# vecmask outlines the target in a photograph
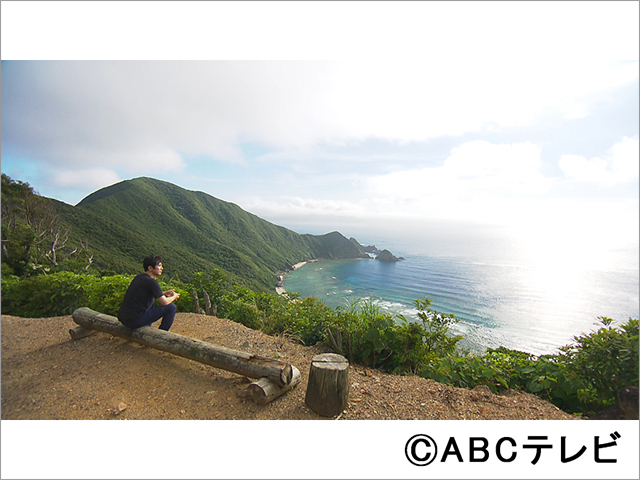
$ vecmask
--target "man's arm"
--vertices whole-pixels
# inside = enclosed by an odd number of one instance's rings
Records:
[[[163,292],[163,295],[157,299],[160,304],[164,306],[169,304],[177,300],[180,296],[180,294],[175,292],[176,291],[172,289],[165,292]]]

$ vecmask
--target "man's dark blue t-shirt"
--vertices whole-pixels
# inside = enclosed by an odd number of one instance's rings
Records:
[[[141,315],[154,306],[155,299],[161,297],[163,293],[157,281],[145,273],[138,275],[133,279],[126,292],[121,306],[117,315],[118,319],[124,324],[131,323],[138,319]]]

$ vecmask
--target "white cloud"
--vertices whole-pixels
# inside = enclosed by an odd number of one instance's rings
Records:
[[[169,148],[161,146],[157,149],[150,145],[145,149],[135,150],[123,152],[118,155],[116,164],[129,173],[136,175],[152,172],[181,172],[186,168],[186,164],[181,155]]]
[[[102,168],[95,168],[91,169],[55,171],[51,176],[52,182],[55,186],[65,188],[96,189],[119,182],[121,179],[115,171]]]
[[[554,181],[545,177],[540,171],[540,147],[530,142],[510,144],[494,144],[484,141],[472,141],[452,149],[449,156],[440,167],[402,170],[387,174],[379,175],[362,172],[359,183],[350,179],[353,190],[343,191],[341,195],[332,199],[321,198],[322,190],[309,191],[307,196],[289,197],[272,197],[268,200],[254,197],[242,201],[243,207],[266,217],[298,222],[331,220],[334,224],[359,221],[371,224],[390,222],[420,223],[429,220],[443,220],[501,224],[510,223],[521,214],[519,204],[526,199],[538,199],[548,192]]]
[[[450,157],[445,161],[443,168],[450,176],[464,183],[466,189],[486,191],[490,190],[496,194],[503,193],[521,194],[544,193],[548,190],[550,183],[540,172],[541,163],[540,156],[541,148],[529,142],[513,144],[494,144],[480,140],[466,143],[456,148],[452,149]]]
[[[396,199],[404,203],[433,213],[443,211],[453,214],[451,206],[458,203],[456,217],[467,216],[478,208],[486,208],[488,212],[493,209],[488,208],[489,202],[492,207],[506,197],[545,193],[551,185],[551,180],[545,178],[540,171],[540,147],[529,142],[514,144],[492,144],[486,141],[471,141],[453,149],[450,155],[441,167],[435,167],[400,171],[385,175],[373,177],[369,180],[369,188],[378,195]],[[463,207],[467,202],[474,202],[471,206]]]
[[[206,157],[223,162],[243,162],[242,142],[262,143],[277,151],[312,151],[320,143],[336,144],[375,137],[407,142],[529,125],[553,113],[574,117],[586,115],[594,98],[592,94],[632,82],[638,77],[637,62],[621,65],[599,62],[569,61],[554,56],[531,63],[531,58],[509,59],[442,60],[327,62],[35,62],[3,66],[3,143],[24,154],[52,164],[125,165],[135,171],[151,172],[157,167],[169,170],[182,169],[182,157]]]
[[[559,161],[559,165],[569,181],[588,183],[608,187],[629,183],[638,180],[639,174],[640,151],[638,137],[633,138],[625,137],[622,141],[615,144],[606,154],[603,158],[596,157],[588,159],[584,156],[574,155],[563,155]]]
[[[460,135],[469,132],[530,125],[552,114],[574,117],[587,115],[594,100],[593,93],[624,85],[638,78],[638,62],[618,64],[569,60],[549,51],[547,58],[508,57],[479,58],[438,62],[422,61],[410,62],[361,62],[339,63],[335,65],[334,78],[328,78],[333,85],[329,107],[342,132],[357,138],[372,136],[408,141],[429,139],[445,135]]]
[[[268,218],[285,218],[290,222],[314,222],[328,220],[332,222],[345,222],[366,219],[371,213],[365,204],[345,200],[293,197],[287,195],[266,200],[260,197],[247,197],[242,203],[244,208]]]
[[[531,142],[504,144],[493,144],[486,141],[471,141],[452,149],[447,159],[438,167],[400,170],[389,174],[364,176],[361,190],[343,195],[342,199],[331,200],[313,197],[314,193],[310,192],[308,197],[278,197],[266,201],[257,199],[244,206],[265,216],[291,222],[323,221],[327,224],[340,225],[359,221],[374,225],[389,222],[408,225],[440,220],[513,226],[522,231],[536,231],[536,238],[541,235],[560,236],[577,240],[585,236],[594,237],[613,230],[621,234],[620,242],[633,236],[633,226],[637,224],[637,200],[619,199],[594,196],[590,189],[574,192],[565,199],[567,182],[560,178],[548,178],[542,173],[541,147]],[[610,149],[606,159],[583,160],[576,167],[575,174],[594,181],[638,181],[638,138],[626,138]],[[594,170],[578,170],[584,162]],[[594,228],[596,224],[604,227],[599,232]],[[603,237],[601,243],[612,242]]]

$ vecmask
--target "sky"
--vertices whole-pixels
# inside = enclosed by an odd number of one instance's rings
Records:
[[[123,13],[120,2],[87,2],[94,5],[15,5],[29,2],[3,3],[2,32],[2,172],[30,184],[42,195],[75,204],[93,191],[129,178],[151,176],[234,203],[263,218],[305,234],[334,231],[374,238],[390,231],[407,231],[417,236],[434,225],[497,225],[540,236],[540,232],[638,242],[639,31],[637,2],[347,2],[257,3],[195,2],[179,9],[171,2],[159,2],[152,12],[136,2]],[[112,24],[122,26],[114,39]],[[35,33],[48,41],[33,41]]]

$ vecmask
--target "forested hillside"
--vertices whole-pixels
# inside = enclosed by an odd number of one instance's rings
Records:
[[[189,191],[167,182],[143,177],[121,182],[94,192],[75,206],[49,199],[40,199],[50,203],[61,224],[69,233],[69,244],[84,245],[93,256],[91,268],[114,273],[135,273],[141,269],[141,259],[152,252],[163,256],[167,278],[177,275],[183,280],[190,281],[195,273],[219,269],[233,281],[261,291],[272,289],[275,283],[274,273],[285,269],[298,262],[315,258],[349,258],[368,257],[360,247],[337,232],[321,236],[302,235],[264,220],[231,203],[220,200],[202,192]]]

